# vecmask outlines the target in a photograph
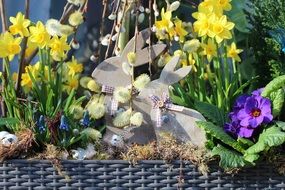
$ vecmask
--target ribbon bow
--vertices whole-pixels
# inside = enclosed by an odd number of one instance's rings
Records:
[[[161,113],[163,109],[175,111],[182,112],[184,108],[183,106],[174,105],[167,94],[165,93],[163,93],[161,97],[161,98],[155,95],[151,95],[150,98],[152,101],[153,110],[154,108],[156,111],[156,125],[157,127],[161,127],[162,125],[162,115]]]

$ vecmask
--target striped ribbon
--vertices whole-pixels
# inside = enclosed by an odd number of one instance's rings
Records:
[[[114,93],[115,89],[115,87],[110,86],[106,85],[102,85],[102,87],[101,92],[112,95]],[[111,111],[110,109],[111,115],[114,115],[118,109],[119,104],[118,101],[117,101],[113,98],[112,97],[111,104]],[[138,94],[140,92],[135,88],[133,88],[132,91],[132,95]],[[128,89],[132,88],[131,87],[131,85],[127,86]]]
[[[157,127],[161,127],[162,125],[162,114],[161,114],[163,109],[165,109],[175,111],[182,112],[184,108],[183,106],[174,105],[167,94],[165,93],[163,93],[161,97],[159,97],[155,95],[151,95],[149,96],[152,101],[152,105],[154,110],[155,110],[156,114],[156,125]]]

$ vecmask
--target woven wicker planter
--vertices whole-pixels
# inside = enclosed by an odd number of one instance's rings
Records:
[[[106,189],[133,189],[137,190],[156,189],[168,190],[187,189],[262,189],[285,189],[285,177],[279,175],[268,165],[261,165],[257,167],[242,171],[237,175],[227,175],[222,172],[215,166],[211,166],[211,172],[206,177],[200,174],[195,166],[178,162],[174,162],[171,166],[162,161],[142,161],[138,164],[134,166],[125,161],[118,161],[114,160],[106,161],[62,161],[63,170],[68,175],[68,179],[58,174],[49,161],[35,160],[36,161],[18,160],[11,160],[4,162],[0,168],[0,188],[12,190],[23,190],[30,189],[41,190],[54,189],[71,190],[80,189],[85,190]],[[179,182],[180,176],[183,178],[183,183]]]

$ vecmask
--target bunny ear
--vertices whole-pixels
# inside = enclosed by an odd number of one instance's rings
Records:
[[[152,32],[148,29],[146,29],[142,31],[137,35],[137,39],[135,39],[135,36],[129,41],[122,52],[121,56],[124,60],[126,58],[128,53],[132,51],[134,51],[134,43],[135,45],[134,41],[137,40],[136,43],[136,50],[141,50],[145,45],[145,43],[148,39],[151,33]]]
[[[137,52],[137,57],[136,61],[135,66],[140,66],[144,64],[149,62],[149,60],[154,60],[156,58],[165,50],[166,46],[165,44],[158,44],[151,46],[149,50],[149,47],[143,48],[145,49],[139,50]]]
[[[180,58],[178,57],[173,57],[165,66],[161,73],[159,80],[159,82],[169,85],[173,84],[179,81],[185,77],[191,70],[191,66],[184,67],[179,69],[175,71],[174,72],[176,65],[177,67],[178,62]]]
[[[120,59],[119,57],[112,57],[105,60],[96,67],[92,74],[92,76],[99,84],[104,85],[115,87],[120,86],[126,86],[130,84],[130,77],[128,76],[123,72],[121,64]]]

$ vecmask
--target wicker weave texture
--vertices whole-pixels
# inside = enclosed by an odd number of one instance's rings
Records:
[[[78,190],[130,190],[170,190],[185,189],[189,190],[208,189],[285,189],[285,177],[279,175],[273,170],[271,166],[265,164],[250,170],[243,171],[236,175],[227,175],[222,172],[215,166],[211,167],[212,171],[207,176],[203,176],[198,172],[196,167],[190,164],[175,162],[170,165],[162,161],[142,161],[138,164],[134,166],[125,161],[118,161],[114,160],[106,161],[65,161],[61,162],[63,175],[59,175],[57,171],[49,161],[37,160],[30,161],[24,160],[11,160],[4,162],[0,168],[0,188],[7,190]]]

